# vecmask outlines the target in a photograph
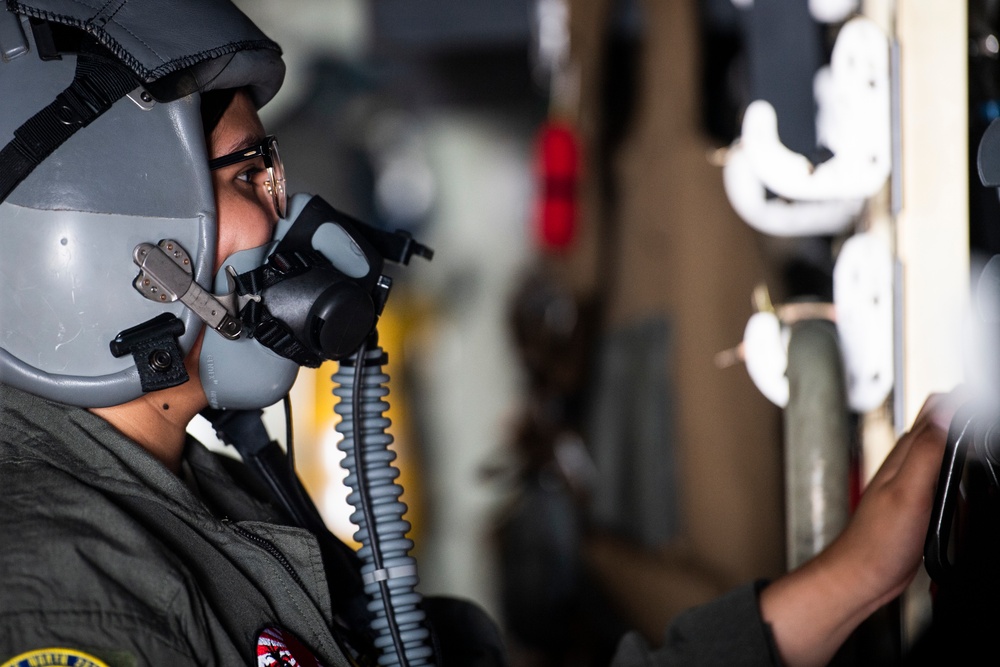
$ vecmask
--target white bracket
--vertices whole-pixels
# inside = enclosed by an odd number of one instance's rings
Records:
[[[853,412],[866,413],[885,403],[893,384],[893,261],[888,242],[872,233],[859,233],[847,240],[841,249],[834,270],[834,303],[831,315],[836,324],[844,367],[848,403]],[[788,318],[769,311],[762,311],[752,315],[745,328],[742,351],[748,373],[758,390],[775,405],[784,408],[789,401],[789,387],[786,375],[789,331],[786,322]]]
[[[822,23],[839,23],[858,10],[859,0],[809,0],[809,10],[815,20]],[[740,9],[750,9],[754,5],[754,0],[732,0],[733,5]]]
[[[864,199],[877,193],[885,183],[892,165],[889,65],[889,42],[882,30],[869,19],[858,17],[849,21],[839,30],[828,67],[817,71],[814,87],[818,109],[816,127],[818,142],[833,151],[833,157],[816,166],[806,157],[786,148],[778,136],[778,119],[772,106],[763,100],[752,101],[744,114],[741,140],[754,170],[768,189],[788,199],[808,201],[843,199]]]
[[[893,332],[893,257],[888,241],[873,233],[858,233],[847,240],[840,249],[833,273],[833,286],[836,311],[836,326],[845,363],[845,376],[850,408],[859,413],[865,413],[883,405],[892,388],[894,379]]]
[[[773,106],[758,99],[749,105],[743,119],[741,141],[759,178],[770,191],[791,200],[817,201],[867,198],[878,192],[887,180],[891,167],[889,47],[887,36],[870,20],[859,16],[845,24],[838,34],[829,66],[818,71],[813,83],[818,106],[817,131],[818,142],[833,151],[833,157],[818,165],[785,147],[778,137],[778,121]]]
[[[822,23],[840,23],[859,10],[859,0],[809,0],[809,6],[810,12],[814,19]]]
[[[888,37],[873,21],[858,16],[845,23],[838,34],[829,65],[816,72],[813,89],[817,100],[817,135],[819,143],[833,151],[833,157],[817,166],[804,156],[788,149],[780,141],[775,110],[767,101],[754,100],[745,111],[740,138],[728,153],[723,173],[725,191],[734,209],[748,224],[765,233],[780,236],[825,235],[841,233],[861,211],[865,200],[883,188],[891,169],[891,99]],[[779,196],[768,198],[768,191]]]
[[[785,237],[812,236],[831,236],[845,232],[863,210],[865,200],[855,199],[812,201],[792,201],[768,196],[767,190],[739,141],[727,151],[722,173],[724,190],[731,205],[740,218],[756,230],[769,235]]]
[[[781,408],[786,407],[789,399],[789,383],[786,375],[788,332],[782,325],[777,315],[772,312],[765,311],[752,314],[745,328],[743,342],[743,355],[748,374],[759,391],[771,402]]]

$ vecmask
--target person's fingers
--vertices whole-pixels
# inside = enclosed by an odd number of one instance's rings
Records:
[[[932,498],[944,454],[947,437],[947,430],[931,419],[922,423],[912,434],[908,450],[894,477],[906,489],[925,498]]]
[[[869,488],[883,484],[894,478],[904,463],[914,442],[925,427],[926,419],[915,421],[913,427],[902,435],[886,457],[879,469],[873,477],[869,484]]]
[[[927,397],[914,420],[914,425],[918,424],[928,419],[933,419],[935,415],[941,410],[948,400],[949,394],[943,393],[932,393]]]
[[[966,387],[961,385],[949,392],[931,394],[924,403],[914,421],[914,425],[930,420],[934,421],[939,427],[947,430],[957,410],[963,405],[972,401],[973,397]]]
[[[942,453],[949,425],[961,400],[954,391],[947,393],[932,393],[924,402],[910,430],[903,434],[889,453],[870,483],[869,487],[884,484],[895,477],[906,460],[914,443],[931,428],[931,446],[939,440]]]

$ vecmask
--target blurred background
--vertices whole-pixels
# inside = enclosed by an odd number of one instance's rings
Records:
[[[748,31],[747,4],[721,0],[239,0],[240,7],[283,47],[288,70],[285,86],[261,116],[279,140],[290,191],[319,194],[341,210],[379,227],[407,230],[436,253],[393,271],[394,287],[378,331],[389,358],[392,428],[424,594],[471,598],[499,622],[514,665],[605,665],[625,629],[637,629],[655,643],[676,613],[746,581],[777,576],[787,567],[782,410],[755,386],[742,362],[741,342],[749,318],[770,302],[830,302],[837,233],[765,235],[739,219],[724,190],[722,165],[740,133],[741,114],[760,88],[759,63],[748,55],[762,34]],[[354,542],[337,450],[329,367],[302,373],[294,391],[296,466],[328,522],[343,540]],[[840,18],[810,23],[815,38],[799,59],[808,77],[807,114],[815,115],[811,83],[815,68],[827,60]],[[857,464],[862,416],[846,408],[846,456]],[[979,94],[994,101],[995,52],[977,61],[986,71]],[[968,10],[994,35],[995,2]],[[871,409],[892,437],[892,397]],[[983,226],[979,245],[990,254],[989,226]],[[273,433],[283,433],[283,419],[271,415]],[[769,190],[761,202],[789,203]],[[997,198],[978,195],[979,206],[994,207]],[[843,1],[849,16],[860,3]]]

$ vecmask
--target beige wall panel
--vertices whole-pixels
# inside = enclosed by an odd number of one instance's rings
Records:
[[[900,53],[901,209],[896,221],[897,254],[902,267],[902,319],[896,341],[902,345],[902,367],[898,376],[898,432],[908,429],[928,393],[948,390],[963,380],[961,326],[968,322],[969,254],[968,236],[967,87],[968,28],[965,4],[948,0],[898,0],[896,30]],[[911,644],[930,620],[929,579],[922,568],[904,600],[904,641]]]
[[[949,390],[962,379],[961,327],[967,320],[969,273],[968,227],[967,18],[964,4],[947,0],[902,0],[897,5],[897,30],[900,52],[901,195],[902,205],[897,220],[897,254],[902,265],[903,423],[897,425],[901,430],[909,426],[928,392]]]

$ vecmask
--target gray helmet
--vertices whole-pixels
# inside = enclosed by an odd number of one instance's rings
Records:
[[[280,49],[228,0],[122,0],[90,4],[60,0],[30,0],[0,5],[0,277],[0,381],[50,399],[86,407],[117,405],[142,395],[144,387],[132,356],[111,351],[120,335],[170,312],[174,316],[176,343],[182,355],[191,350],[203,322],[181,302],[161,304],[144,297],[132,286],[137,271],[132,252],[141,244],[170,238],[185,249],[196,284],[212,286],[217,233],[217,221],[201,112],[201,92],[247,87],[258,108],[273,97],[285,76]],[[284,375],[294,377],[295,364],[285,365]]]

